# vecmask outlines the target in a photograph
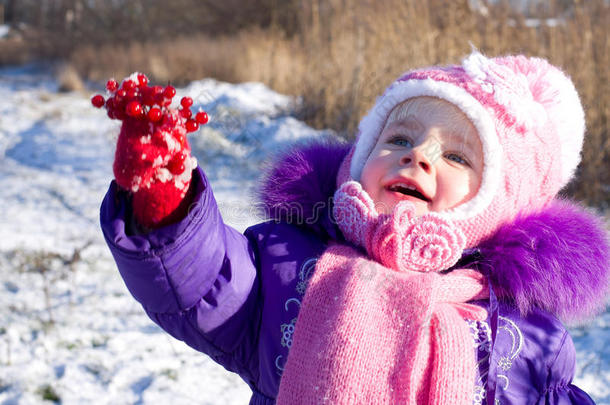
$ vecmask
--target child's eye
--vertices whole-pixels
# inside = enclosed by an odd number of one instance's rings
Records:
[[[461,156],[457,154],[451,153],[450,153],[446,155],[447,160],[448,159],[454,161],[460,164],[469,166],[469,163]]]
[[[403,136],[397,135],[399,136],[394,136],[389,139],[388,143],[399,146],[409,147],[413,147],[411,141],[407,138]]]

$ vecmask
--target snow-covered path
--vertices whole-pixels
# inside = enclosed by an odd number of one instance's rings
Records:
[[[31,66],[0,71],[0,404],[37,404],[46,400],[58,400],[65,404],[194,404],[247,404],[250,396],[249,388],[237,377],[163,332],[151,322],[125,288],[101,235],[98,223],[99,205],[112,178],[111,165],[119,122],[107,120],[104,112],[91,107],[88,94],[58,94],[56,81],[45,67]],[[263,159],[283,146],[296,140],[322,135],[286,114],[292,101],[256,82],[234,85],[203,79],[177,91],[179,96],[189,95],[210,114],[213,122],[189,137],[194,153],[208,174],[226,221],[241,231],[259,220],[248,204]],[[606,313],[586,327],[572,330],[578,352],[577,382],[601,403],[610,404],[610,347],[604,347],[610,336],[610,314]]]

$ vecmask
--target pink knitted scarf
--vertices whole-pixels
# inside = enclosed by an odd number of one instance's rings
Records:
[[[277,404],[396,404],[472,404],[476,364],[469,327],[463,318],[482,320],[486,318],[486,310],[467,301],[489,297],[485,277],[472,269],[460,269],[444,274],[439,272],[454,264],[460,257],[464,241],[460,231],[436,213],[414,218],[411,203],[399,203],[391,215],[378,215],[371,200],[357,182],[346,182],[335,193],[335,216],[347,239],[366,249],[373,261],[352,247],[337,245],[330,246],[319,260],[306,292],[300,311],[291,348],[279,389]]]

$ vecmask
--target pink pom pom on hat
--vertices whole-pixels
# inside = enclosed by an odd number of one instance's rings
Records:
[[[466,237],[466,247],[472,247],[489,235],[501,224],[512,219],[520,212],[537,210],[552,200],[573,176],[580,159],[585,127],[583,109],[572,81],[560,70],[543,59],[514,56],[487,58],[475,50],[460,65],[425,68],[407,72],[388,88],[360,123],[358,137],[338,176],[339,185],[350,179],[359,180],[364,166],[377,141],[387,118],[394,107],[408,99],[420,96],[433,96],[447,101],[458,107],[470,120],[477,130],[483,149],[484,166],[480,188],[475,197],[460,206],[439,213],[462,230]]]

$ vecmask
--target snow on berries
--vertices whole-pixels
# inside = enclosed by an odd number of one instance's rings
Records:
[[[164,87],[159,85],[149,86],[149,79],[144,73],[135,73],[122,81],[121,85],[114,79],[107,80],[106,89],[110,96],[107,100],[99,94],[92,97],[91,102],[97,108],[106,107],[110,119],[124,120],[130,118],[148,121],[155,125],[160,124],[172,112],[170,106],[176,94],[176,89],[170,85]],[[188,132],[194,132],[198,130],[200,125],[204,125],[208,121],[206,112],[199,111],[194,119],[191,109],[194,100],[190,97],[183,97],[180,101],[179,115],[184,119],[178,125],[184,125]]]

